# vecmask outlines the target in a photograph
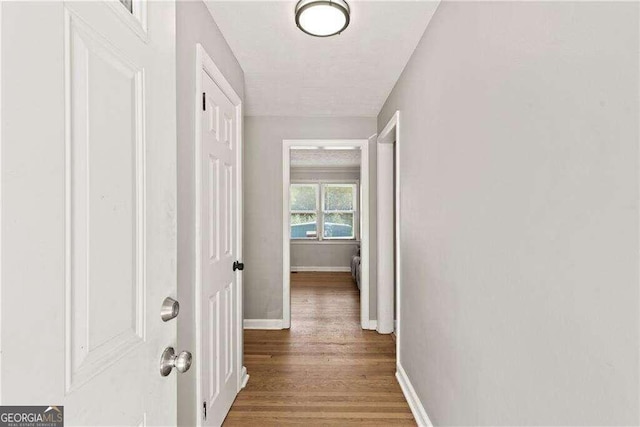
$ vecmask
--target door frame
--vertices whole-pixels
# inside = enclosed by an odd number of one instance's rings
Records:
[[[242,260],[243,238],[242,222],[243,218],[242,167],[243,135],[243,101],[201,44],[197,42],[196,46],[195,89],[194,97],[195,119],[194,163],[195,185],[195,264],[195,323],[196,345],[194,361],[196,376],[196,418],[199,427],[202,423],[200,404],[203,400],[201,375],[202,369],[202,314],[201,310],[202,276],[201,266],[202,224],[201,210],[202,202],[202,169],[201,165],[202,153],[202,117],[201,113],[202,105],[202,71],[206,72],[229,99],[235,107],[237,140],[236,159],[235,214],[237,226],[236,244],[238,260]],[[236,348],[238,370],[236,371],[237,381],[237,394],[246,384],[249,377],[243,364],[243,289],[242,274],[236,273],[237,300],[235,318],[236,333],[234,337]]]
[[[374,323],[369,320],[369,308],[370,304],[369,291],[370,245],[370,234],[369,225],[370,221],[369,166],[369,141],[365,139],[326,139],[321,140],[283,140],[282,158],[283,162],[283,243],[283,311],[282,328],[287,329],[291,327],[291,293],[290,288],[291,284],[290,275],[290,222],[289,213],[290,197],[289,190],[291,179],[290,149],[296,146],[315,147],[324,147],[347,146],[357,147],[361,149],[360,179],[360,210],[361,214],[360,229],[361,262],[362,268],[360,297],[361,327],[369,330]]]
[[[394,149],[395,163],[394,167],[395,171],[395,176],[386,178],[395,178],[395,222],[394,226],[395,230],[395,291],[395,315],[396,325],[395,330],[396,340],[396,364],[399,371],[401,365],[400,352],[401,320],[401,246],[400,221],[400,204],[401,196],[400,173],[400,111],[396,111],[380,133],[377,138],[377,144],[394,144]],[[378,175],[378,181],[384,178]]]

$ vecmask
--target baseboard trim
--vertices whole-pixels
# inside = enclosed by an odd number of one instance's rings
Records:
[[[406,400],[417,423],[421,427],[434,427],[424,407],[418,397],[403,367],[398,362],[397,367],[396,376]]]
[[[278,330],[283,329],[283,319],[244,319],[244,329],[274,330]]]
[[[291,272],[351,272],[351,268],[348,266],[291,266]]]
[[[369,320],[368,329],[371,330],[377,330],[377,320]]]
[[[242,366],[241,377],[241,389],[244,389],[246,386],[250,377],[247,372],[247,368],[244,366]]]

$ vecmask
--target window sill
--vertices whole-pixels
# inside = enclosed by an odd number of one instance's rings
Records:
[[[356,245],[362,243],[358,240],[336,239],[326,240],[304,239],[290,239],[291,244],[304,245],[314,245],[318,244],[323,245]]]

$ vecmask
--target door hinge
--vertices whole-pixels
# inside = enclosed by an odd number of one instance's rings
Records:
[[[206,111],[206,94],[207,93],[203,92],[202,97],[202,107],[203,111]]]
[[[205,400],[203,403],[203,420],[207,421],[207,403]]]

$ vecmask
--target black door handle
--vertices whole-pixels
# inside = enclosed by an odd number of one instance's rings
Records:
[[[233,271],[240,270],[241,272],[244,268],[244,263],[238,262],[240,261],[235,261],[233,264]]]

